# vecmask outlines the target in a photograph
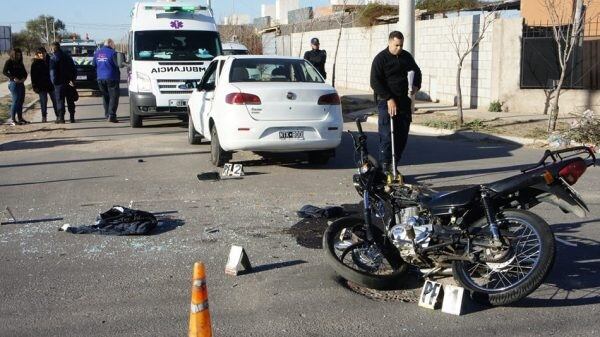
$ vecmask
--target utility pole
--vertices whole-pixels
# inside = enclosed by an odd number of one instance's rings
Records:
[[[46,44],[49,45],[50,43],[49,38],[49,34],[48,25],[47,16],[44,16],[45,20],[46,36]]]
[[[55,20],[53,20],[53,39],[55,43],[56,41],[56,33]]]
[[[404,37],[404,42],[403,49],[415,56],[415,34],[414,36],[415,28],[415,0],[399,0],[399,17],[398,26],[399,30],[403,33]]]

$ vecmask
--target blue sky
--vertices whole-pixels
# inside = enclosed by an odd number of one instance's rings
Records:
[[[136,0],[0,0],[0,25],[11,25],[14,33],[23,29],[26,21],[43,14],[51,15],[65,22],[69,31],[74,31],[84,36],[88,32],[91,38],[99,40],[109,37],[119,40],[126,35],[130,21],[130,12]],[[222,16],[227,16],[233,13],[248,14],[252,17],[259,17],[261,4],[274,4],[276,0],[212,0],[213,7],[218,23]],[[327,5],[329,0],[299,0],[302,7]],[[204,5],[207,0],[193,0],[193,2]]]

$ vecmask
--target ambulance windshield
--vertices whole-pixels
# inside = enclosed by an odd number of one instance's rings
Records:
[[[134,40],[135,48],[135,60],[168,61],[183,61],[210,60],[221,54],[219,39],[218,33],[209,31],[141,31],[135,32]]]

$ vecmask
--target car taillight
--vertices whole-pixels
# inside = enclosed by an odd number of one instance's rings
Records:
[[[259,105],[262,103],[261,102],[260,98],[256,95],[251,94],[247,93],[231,93],[227,95],[225,100],[227,104],[242,105]]]
[[[587,166],[583,160],[579,160],[569,164],[563,168],[559,172],[559,176],[560,176],[571,185],[575,184],[577,181],[583,174],[587,168]]]
[[[331,93],[333,94],[329,94],[321,96],[318,101],[318,105],[340,105],[340,98],[337,93]]]

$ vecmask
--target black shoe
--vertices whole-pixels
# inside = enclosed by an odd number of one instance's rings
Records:
[[[44,116],[42,118],[42,123],[46,123],[47,122],[47,118],[48,117]]]
[[[58,120],[58,124],[65,124],[65,122],[64,118],[61,118]]]
[[[30,124],[30,122],[26,120],[22,119],[21,119],[20,123],[21,125]]]
[[[60,120],[58,119],[56,119],[54,123],[55,124],[60,124]]]
[[[76,121],[74,117],[71,117],[70,119],[70,123],[76,123]]]
[[[117,120],[116,116],[113,116],[109,117],[108,121],[112,123],[118,123],[118,118]]]

